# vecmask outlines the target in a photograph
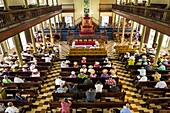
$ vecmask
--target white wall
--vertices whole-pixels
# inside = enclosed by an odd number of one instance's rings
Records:
[[[59,4],[73,4],[74,2],[74,0],[58,0]],[[80,1],[82,0],[78,0]]]
[[[168,4],[168,3],[170,0],[151,0],[151,3],[160,4]]]
[[[7,0],[7,1],[10,7],[11,6],[24,5],[24,3],[25,5],[24,0],[16,0],[18,1],[14,0]]]
[[[84,15],[83,12],[83,0],[74,0],[75,14],[75,20],[76,20],[82,16]]]
[[[99,19],[99,4],[100,0],[90,0],[91,4],[90,2],[91,9],[90,7],[90,14],[92,15],[89,15],[97,19],[98,21]]]

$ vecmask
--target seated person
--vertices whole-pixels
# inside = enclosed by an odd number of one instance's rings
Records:
[[[85,85],[93,85],[93,81],[89,78],[88,78],[82,83]]]
[[[60,76],[58,76],[55,81],[55,85],[61,85],[61,84],[65,85],[65,81],[61,79],[63,78]]]
[[[116,73],[114,69],[110,69],[110,73],[111,73],[110,77],[115,78],[113,77],[117,77]]]
[[[107,69],[103,69],[102,72],[102,73],[101,77],[104,78],[109,78],[109,77],[108,73],[107,75],[108,71]]]
[[[138,65],[142,65],[142,59],[139,59],[137,63],[135,64]]]
[[[132,113],[131,109],[130,111],[130,106],[128,102],[125,107],[124,105],[123,108],[120,112],[121,113]]]
[[[164,65],[168,65],[168,59],[165,58],[162,63]]]
[[[27,101],[27,98],[22,96],[21,95],[20,93],[16,93],[15,98],[16,101],[18,101],[22,102]]]
[[[124,58],[129,58],[130,57],[130,53],[128,52],[126,52],[126,55],[125,53]]]
[[[9,69],[7,68],[5,68],[2,73],[1,76],[7,75],[8,77],[9,75]]]
[[[4,103],[0,103],[0,113],[4,113],[6,107],[5,107]]]
[[[134,65],[135,61],[135,57],[133,56],[132,55],[128,61],[128,65]]]
[[[82,57],[81,63],[86,63],[86,57]]]
[[[97,92],[102,92],[103,84],[99,81],[97,81],[95,85],[96,91]]]
[[[34,69],[33,68],[31,77],[40,77],[40,71],[39,73],[38,69]]]
[[[86,73],[87,71],[86,65],[82,65],[82,69],[81,67],[80,72],[82,72]]]
[[[88,66],[89,70],[88,68],[88,73],[90,73],[93,68],[93,66],[91,65]]]
[[[161,75],[162,74],[159,74],[156,70],[155,74],[152,75],[152,76],[154,79],[154,81],[160,81]]]
[[[100,63],[96,61],[94,65],[94,68],[101,68]]]
[[[141,76],[147,75],[146,74],[146,69],[143,67],[141,67],[141,69],[136,70],[139,71]]]
[[[5,113],[19,113],[19,109],[14,106],[12,102],[8,102],[8,106],[5,111]]]
[[[29,72],[28,65],[23,65],[22,72]]]
[[[75,75],[75,71],[71,71],[70,79],[71,78],[77,78],[76,73]]]
[[[109,87],[108,92],[116,92],[114,93],[119,92],[120,92],[120,91],[119,87],[116,86],[116,82],[115,82]]]
[[[88,75],[84,74],[84,72],[81,72],[78,74],[78,78],[85,79],[83,78],[88,78]]]
[[[105,82],[106,85],[111,85],[115,84],[116,81],[113,79],[111,78],[113,77],[109,77],[109,79],[106,79]]]
[[[167,85],[165,81],[161,78],[159,82],[157,82],[157,85],[156,83],[155,88],[167,88]]]
[[[85,92],[86,97],[85,101],[88,102],[95,102],[96,100],[95,96],[96,98],[96,91],[91,88]]]
[[[166,70],[166,67],[161,63],[160,63],[158,68],[156,69],[161,70]]]
[[[13,82],[9,79],[8,78],[5,74],[3,81],[2,79],[3,84],[4,83],[11,83]]]
[[[52,58],[48,55],[44,57],[46,63],[47,62],[51,62],[51,60]]]
[[[22,79],[17,75],[14,77],[14,83],[24,83],[24,80]]]
[[[150,62],[149,61],[147,66],[145,66],[146,71],[147,70],[152,70],[152,66]]]
[[[60,68],[65,68],[69,67],[67,63],[64,61],[62,61],[60,65],[62,67]]]
[[[111,61],[106,62],[109,63],[104,67],[112,67]]]
[[[56,93],[66,93],[67,90],[65,89],[63,84],[61,84],[60,87],[57,88]]]
[[[137,81],[142,82],[149,80],[148,79],[146,75],[145,75],[141,77],[139,76],[136,77],[140,80]]]
[[[90,78],[96,78],[97,76],[97,74],[95,74],[95,70],[93,69],[91,69],[90,76]]]
[[[68,89],[70,93],[77,94],[79,93],[79,90],[77,88],[77,84],[76,84],[72,86],[69,84],[68,85]]]
[[[77,62],[74,62],[73,65],[74,68],[78,68],[79,67]]]

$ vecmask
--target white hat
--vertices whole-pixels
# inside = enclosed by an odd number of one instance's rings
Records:
[[[100,64],[97,60],[95,63],[95,64],[99,65]]]
[[[36,68],[31,71],[34,73],[38,72],[38,68],[37,70]]]
[[[143,60],[141,59],[137,60],[140,62]]]
[[[70,61],[68,60],[66,60],[65,63],[70,63]]]
[[[71,71],[71,74],[74,75],[75,73],[75,71]]]

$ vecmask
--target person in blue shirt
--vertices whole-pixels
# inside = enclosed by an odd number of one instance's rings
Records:
[[[161,62],[160,65],[157,69],[160,70],[166,70],[166,68]]]
[[[132,113],[131,109],[130,111],[130,106],[128,102],[126,105],[127,106],[124,106],[122,110],[121,109],[120,113]]]
[[[56,93],[66,93],[67,90],[64,88],[63,89],[63,85],[62,83],[58,89],[57,87]]]
[[[28,98],[21,96],[21,94],[20,93],[16,93],[15,98],[13,98],[17,101],[23,102],[28,100],[26,99]]]

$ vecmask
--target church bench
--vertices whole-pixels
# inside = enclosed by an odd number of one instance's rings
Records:
[[[16,107],[24,106],[28,106],[28,107],[31,111],[32,106],[32,102],[30,101],[25,101],[23,102],[17,101],[13,99],[0,99],[0,103],[4,103],[5,106],[8,106],[7,104],[9,103],[7,102],[12,102],[15,106]]]
[[[8,89],[28,89],[32,88],[36,89],[40,91],[41,89],[41,83],[35,82],[28,82],[24,83],[10,83],[0,84],[1,87]]]
[[[137,86],[136,84],[137,90],[138,90],[142,88],[143,87],[150,87],[151,88],[155,87],[155,86],[157,82],[155,81],[148,81],[144,82],[137,82]],[[168,87],[169,85],[170,87],[170,81],[165,81]]]
[[[95,62],[96,61],[92,62],[81,63],[81,61],[78,61],[78,65],[81,66],[82,65],[86,65],[88,67],[90,65],[94,66]],[[69,67],[73,67],[74,63],[73,65],[74,61],[70,63],[68,63]],[[103,66],[107,65],[107,63],[101,62],[100,65]]]
[[[70,71],[80,72],[81,67],[77,68],[71,67],[67,67],[65,68],[61,68],[62,73],[63,72],[66,71],[69,72],[67,71],[72,72]],[[103,67],[99,68],[93,68],[96,72],[100,71],[100,72],[104,69],[105,69],[109,70],[113,68],[111,67]],[[79,65],[81,65],[80,63]],[[83,65],[83,64],[82,63],[82,65]],[[85,63],[85,65],[86,65],[86,64]],[[94,65],[94,64],[93,63],[93,65]]]
[[[42,82],[43,83],[44,82],[44,78],[42,77],[34,77],[24,76],[19,77],[26,80],[24,81],[29,81],[38,82]],[[14,81],[15,76],[8,76],[9,79],[13,81]],[[0,76],[0,81],[1,81],[5,78],[3,76]]]
[[[91,88],[95,89],[95,85],[87,85],[81,84],[77,84],[77,87],[79,90],[86,91]],[[117,85],[115,86],[119,87],[120,91],[122,90],[122,83],[117,83]],[[109,89],[110,85],[107,85],[103,84],[103,89]],[[58,85],[55,85],[55,89],[56,89],[61,86]]]
[[[29,95],[28,97],[31,98],[35,98],[36,99],[38,95],[38,94],[37,90],[31,89],[23,89],[25,90],[19,89],[5,89],[6,94],[9,95],[7,94],[12,94],[14,98],[15,96],[15,94],[18,93]]]
[[[148,70],[146,71],[146,75],[150,75],[155,74],[156,71],[160,74],[168,74],[170,71],[170,70]],[[131,70],[131,75],[139,75],[139,71],[135,70]]]
[[[163,109],[159,109],[155,108],[153,109],[153,113],[170,113],[170,110]]]
[[[148,98],[146,102],[146,105],[149,110],[149,108],[151,103],[157,104],[162,105],[160,104],[170,103],[170,98],[168,97],[160,97],[158,98]]]
[[[73,102],[71,106],[72,109],[76,109],[77,112],[77,109],[82,108],[88,108],[88,109],[92,108],[90,109],[95,108],[101,108],[103,113],[103,109],[114,108],[121,108],[127,103],[123,102],[98,102],[94,103],[90,102],[87,103],[83,102]],[[61,107],[61,103],[59,102],[49,102],[51,113],[53,112],[52,109],[62,108]]]
[[[95,55],[97,56],[93,55],[94,56],[90,55],[86,55],[86,59],[94,60],[94,61],[98,59],[103,59],[107,57],[107,55]],[[77,59],[81,60],[83,56],[84,55],[80,56],[81,55],[77,56],[68,56],[70,55],[66,56],[66,59],[70,60],[71,59]]]
[[[170,88],[146,88],[142,87],[141,90],[140,95],[141,93],[141,97],[143,97],[144,94],[152,93],[157,94],[162,94],[162,96],[165,96],[167,92],[170,92]]]
[[[86,98],[85,93],[83,93],[83,92],[78,94],[68,93],[57,93],[53,92],[52,94],[54,103],[55,101],[59,101],[59,98],[63,98],[67,97],[68,98],[72,98],[74,100]],[[102,98],[107,97],[111,97],[118,98],[124,102],[125,97],[126,93],[124,92],[117,92],[119,93],[111,92],[105,92],[99,93],[100,92],[96,93],[96,99],[100,99],[100,102]]]
[[[78,83],[83,83],[85,79],[77,78],[61,77],[63,78],[61,79],[67,82]],[[91,78],[91,79],[93,82],[94,85],[97,81],[99,81],[103,84],[105,84],[105,81],[109,78],[96,77],[98,78]],[[114,78],[113,78],[116,82],[117,84],[119,80],[119,79],[120,78],[116,77]]]

